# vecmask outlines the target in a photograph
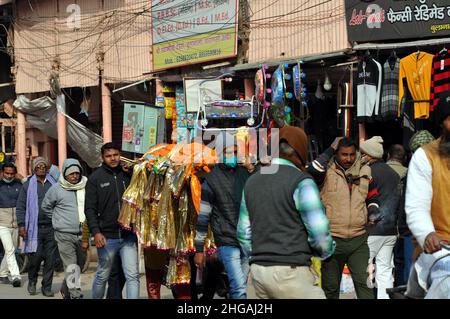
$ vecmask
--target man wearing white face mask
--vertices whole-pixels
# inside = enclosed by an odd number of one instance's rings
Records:
[[[18,229],[16,215],[16,204],[19,193],[22,187],[22,184],[15,176],[17,172],[15,165],[11,163],[4,164],[2,169],[3,173],[3,177],[0,181],[0,238],[4,248],[4,256],[0,268],[0,281],[4,283],[9,283],[8,269],[12,278],[12,285],[15,287],[21,287],[21,278],[15,255],[15,251],[18,241]]]
[[[383,154],[383,139],[379,136],[375,136],[361,143],[360,148],[363,160],[370,166],[373,178],[377,185],[379,194],[379,210],[381,214],[381,219],[377,224],[368,226],[369,233],[368,242],[370,253],[369,266],[374,258],[376,266],[375,279],[378,288],[377,293],[377,299],[387,299],[389,298],[386,292],[386,288],[392,288],[394,280],[393,273],[394,266],[393,251],[397,238],[397,222],[398,218],[397,213],[400,197],[398,186],[400,182],[400,178],[398,174],[382,160]]]

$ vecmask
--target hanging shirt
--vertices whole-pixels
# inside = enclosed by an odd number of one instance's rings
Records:
[[[434,58],[433,62],[431,84],[431,100],[430,111],[434,111],[439,101],[439,96],[442,92],[450,90],[450,50],[448,50],[442,53],[437,53]]]
[[[372,58],[367,58],[360,62],[358,67],[357,90],[357,117],[359,122],[368,122],[372,121],[372,117],[373,115],[377,116],[379,113],[380,95],[382,80],[382,65]]]
[[[399,73],[400,59],[396,58],[391,65],[389,59],[384,63],[383,70],[383,84],[382,88],[381,109],[381,115],[383,120],[386,121],[394,119],[398,116],[399,94]]]
[[[400,113],[400,105],[405,93],[403,82],[403,79],[406,78],[408,87],[414,101],[422,101],[420,102],[414,102],[414,115],[415,119],[426,119],[429,117],[430,105],[430,96],[431,74],[432,64],[434,56],[431,54],[424,52],[420,52],[418,56],[417,53],[413,53],[400,60],[399,91],[399,100],[398,109]]]

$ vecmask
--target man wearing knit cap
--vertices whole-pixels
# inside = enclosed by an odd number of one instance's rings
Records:
[[[379,218],[378,191],[369,166],[363,164],[356,144],[351,138],[337,138],[329,148],[308,166],[308,170],[321,187],[321,197],[325,207],[327,216],[330,221],[331,234],[336,242],[336,249],[334,255],[322,262],[322,286],[328,299],[339,299],[341,277],[345,264],[349,267],[358,299],[374,299],[373,290],[367,286],[367,263],[369,256],[367,225],[376,223]]]
[[[329,223],[320,199],[319,191],[312,177],[306,173],[305,165],[307,160],[307,137],[303,129],[286,125],[280,131],[279,158],[274,158],[271,163],[269,169],[274,174],[265,174],[261,171],[257,172],[247,181],[242,198],[238,228],[238,238],[242,247],[250,256],[252,282],[255,288],[256,296],[263,299],[282,298],[291,299],[295,298],[304,299],[308,298],[319,299],[325,298],[325,294],[319,286],[318,277],[313,275],[311,268],[311,257],[315,256],[321,259],[326,259],[334,253],[335,243],[331,238]]]
[[[379,195],[379,202],[380,220],[377,224],[368,226],[369,233],[368,242],[370,252],[369,263],[369,270],[373,270],[372,262],[375,261],[376,268],[375,277],[375,284],[377,288],[377,299],[390,299],[385,290],[393,287],[394,278],[393,275],[394,262],[393,257],[393,252],[397,239],[397,210],[400,198],[399,188],[400,180],[400,176],[382,160],[383,154],[383,139],[379,136],[375,136],[361,143],[360,148],[363,161],[370,166],[372,176],[377,186]],[[368,285],[372,286],[373,282],[369,280]]]
[[[407,222],[411,231],[424,251],[419,257],[414,268],[420,285],[426,293],[426,298],[448,298],[450,289],[450,256],[443,257],[448,254],[448,249],[442,248],[450,243],[450,207],[449,203],[450,193],[449,181],[450,177],[450,92],[447,91],[440,96],[439,102],[435,110],[442,130],[440,138],[417,149],[412,158],[408,171],[405,210],[407,215]],[[411,285],[408,281],[408,293]],[[410,276],[410,280],[416,276]]]
[[[434,136],[428,131],[426,130],[423,130],[416,132],[411,138],[409,143],[409,147],[412,153],[415,153],[416,150],[425,145],[435,140]]]
[[[41,206],[46,193],[56,181],[48,174],[49,164],[45,158],[41,157],[37,157],[33,162],[33,170],[34,174],[25,182],[18,197],[16,210],[19,229],[19,235],[24,238],[25,242],[24,253],[30,253],[31,258],[28,273],[29,282],[28,285],[28,291],[30,295],[35,295],[39,269],[42,261],[44,261],[43,277],[41,290],[43,295],[49,297],[54,296],[51,291],[54,268],[54,258],[57,247],[54,237],[54,232],[51,218],[45,215]]]
[[[52,222],[55,233],[55,237],[64,267],[67,275],[72,275],[71,272],[75,271],[75,274],[81,274],[80,268],[83,264],[82,256],[81,241],[82,225],[86,219],[84,211],[85,199],[85,187],[87,182],[87,178],[81,175],[82,170],[79,161],[75,159],[66,159],[63,164],[62,171],[57,184],[53,185],[46,194],[42,204],[42,209],[47,216],[52,219]],[[61,293],[64,299],[78,299],[82,298],[81,289],[79,285],[79,277],[73,281],[69,280],[69,287],[65,278],[61,288]],[[78,272],[74,269],[78,267]]]

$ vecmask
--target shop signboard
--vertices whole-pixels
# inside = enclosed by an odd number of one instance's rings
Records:
[[[450,36],[450,4],[449,0],[345,0],[346,22],[348,37],[349,42],[366,42],[386,40],[396,40]]]
[[[236,56],[237,52],[238,0],[152,0],[152,46],[153,70],[161,70]]]

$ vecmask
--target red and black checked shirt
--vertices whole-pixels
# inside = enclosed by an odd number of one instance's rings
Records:
[[[431,97],[430,111],[434,111],[439,101],[439,94],[445,91],[450,90],[450,49],[441,54],[437,53],[434,58],[433,63],[431,78],[431,92],[430,99]]]

